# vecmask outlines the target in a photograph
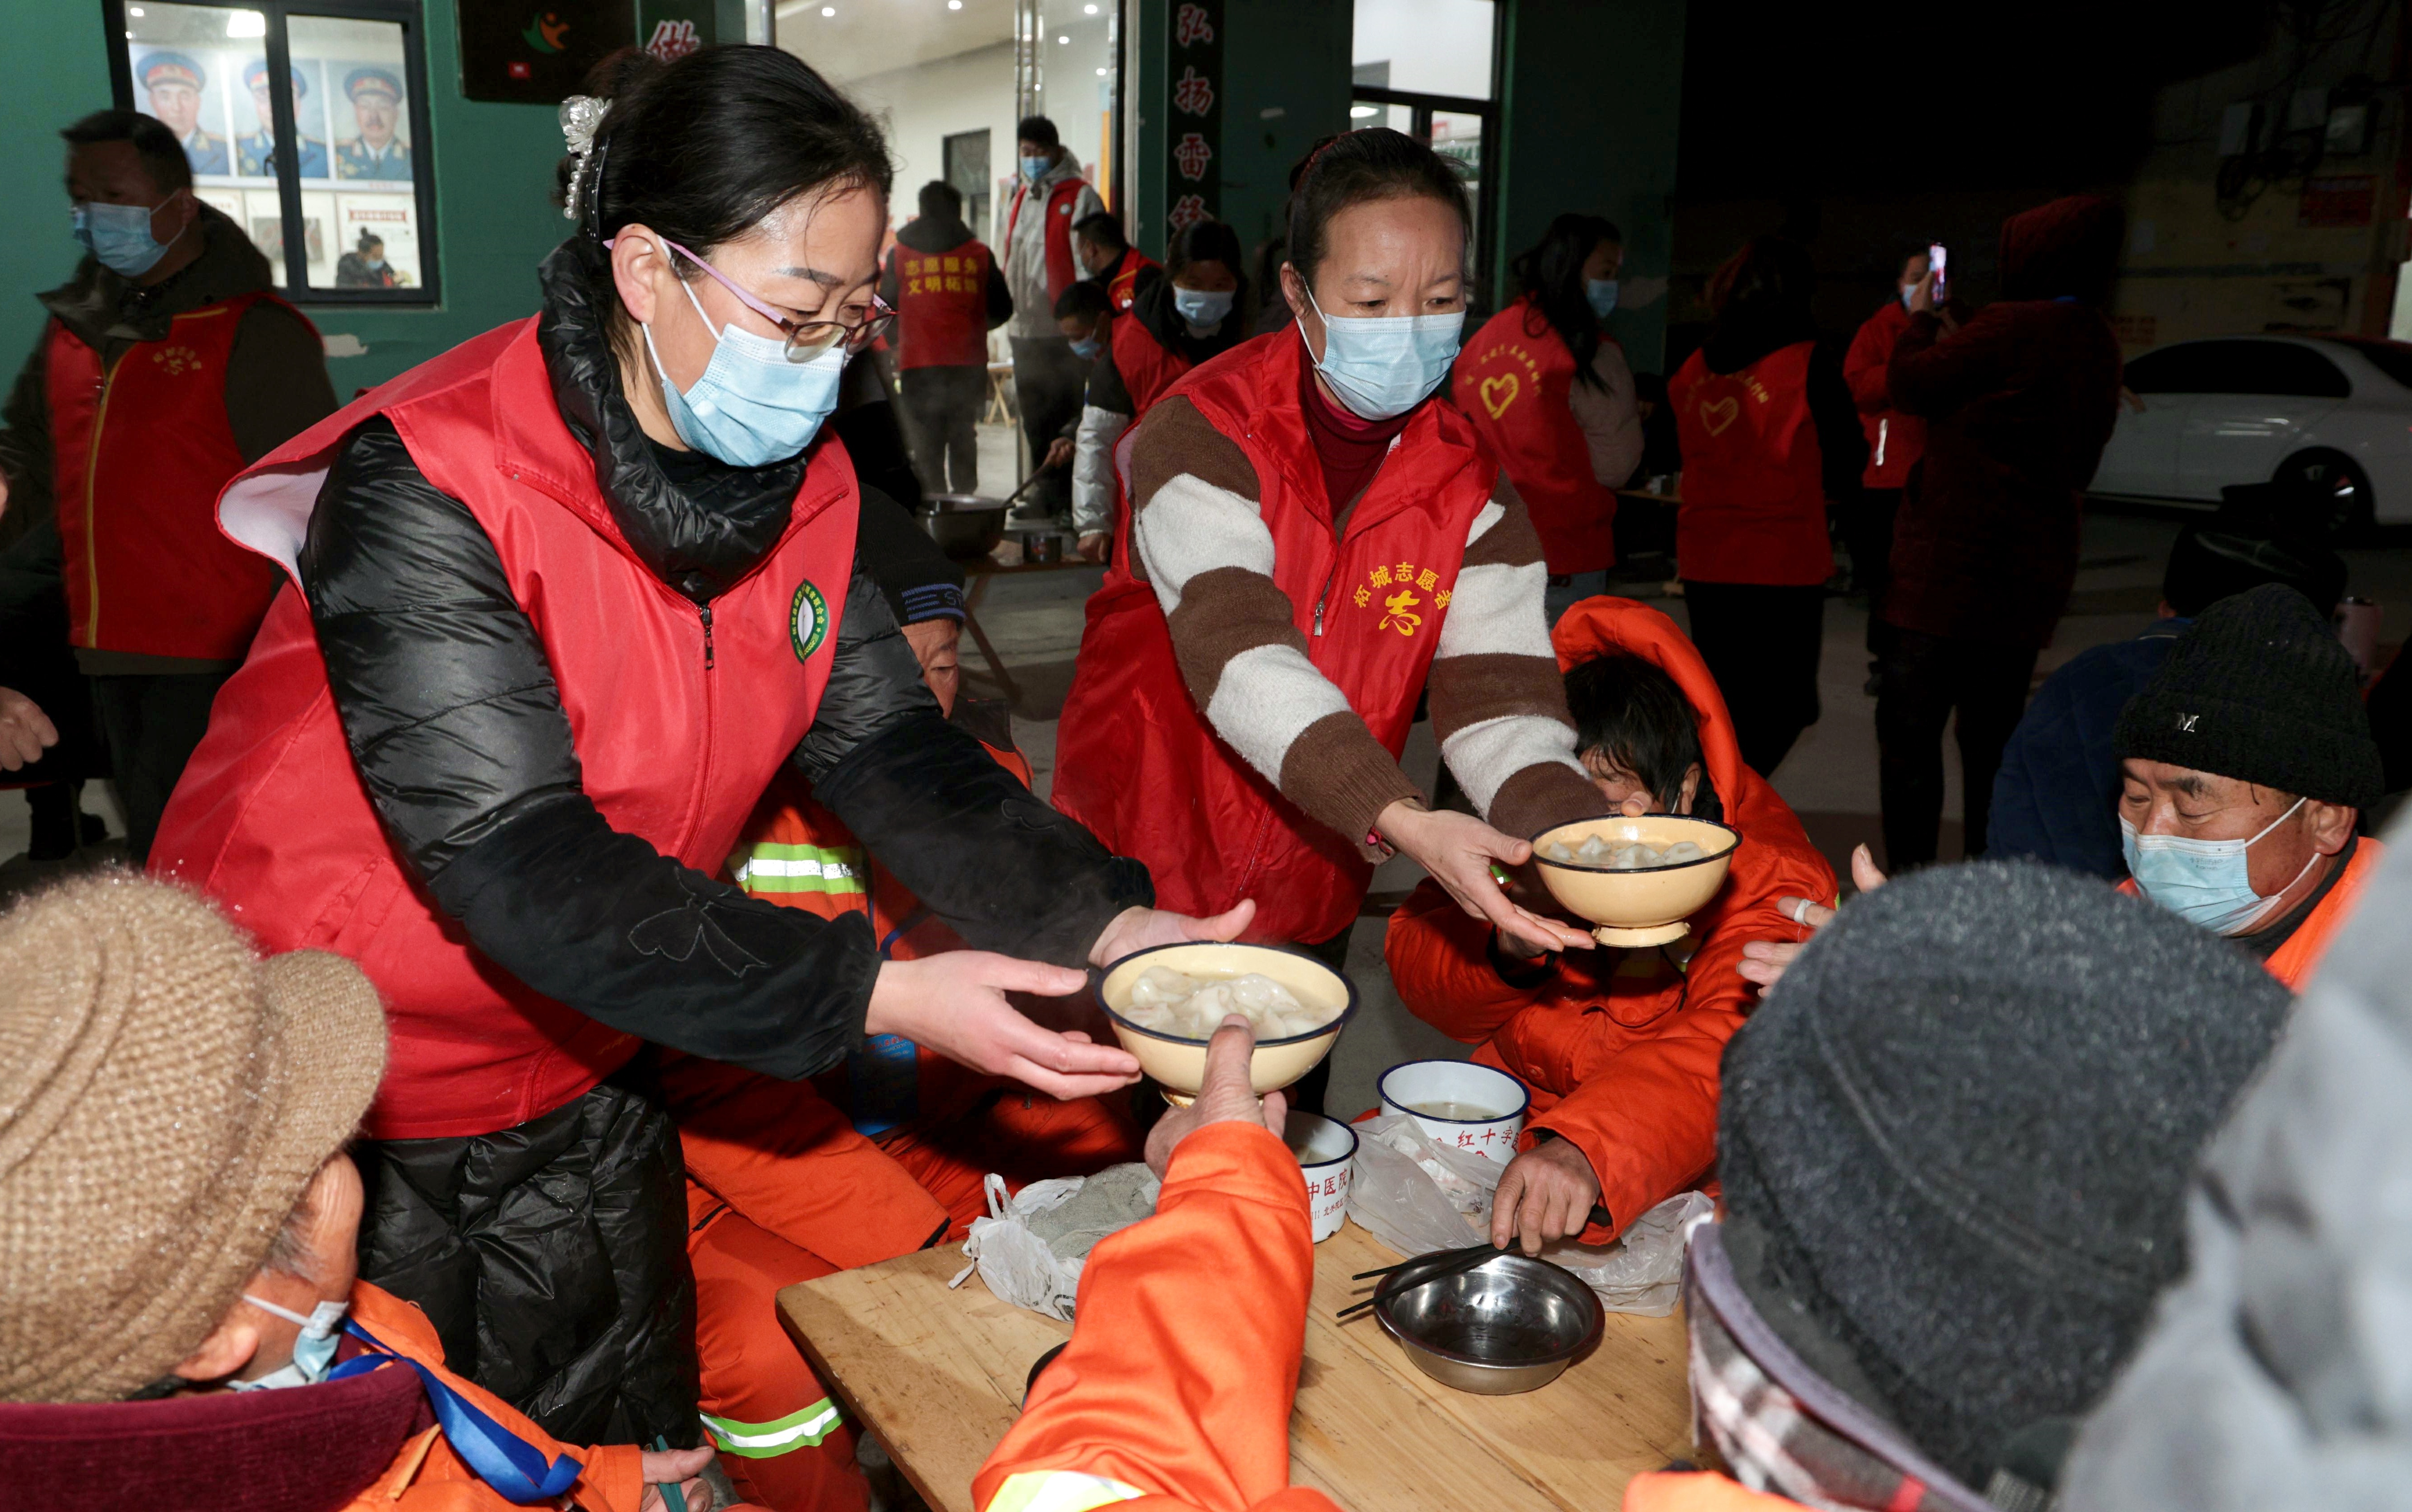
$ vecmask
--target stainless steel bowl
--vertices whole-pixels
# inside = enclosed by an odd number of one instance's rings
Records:
[[[926,495],[919,521],[945,554],[955,561],[975,561],[989,555],[1004,537],[1007,502],[976,494],[938,493]]]
[[[1605,1312],[1596,1295],[1577,1277],[1556,1265],[1512,1252],[1498,1255],[1468,1270],[1409,1288],[1419,1268],[1408,1267],[1381,1280],[1373,1310],[1382,1328],[1399,1342],[1408,1358],[1427,1374],[1453,1387],[1477,1394],[1511,1394],[1532,1390],[1551,1382],[1602,1338]]]

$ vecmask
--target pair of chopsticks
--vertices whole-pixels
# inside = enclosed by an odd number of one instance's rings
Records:
[[[1393,1297],[1429,1283],[1471,1270],[1493,1256],[1506,1253],[1486,1242],[1453,1250],[1436,1252],[1352,1276],[1355,1281],[1387,1276],[1419,1266],[1434,1266],[1428,1274],[1419,1275],[1385,1294],[1377,1287],[1375,1296],[1339,1311],[1333,1316],[1341,1320],[1370,1308],[1386,1296]]]

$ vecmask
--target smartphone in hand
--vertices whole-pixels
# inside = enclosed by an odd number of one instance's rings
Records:
[[[1932,293],[1934,305],[1939,309],[1949,299],[1947,262],[1948,249],[1942,242],[1930,243],[1928,251],[1929,269],[1933,278]]]

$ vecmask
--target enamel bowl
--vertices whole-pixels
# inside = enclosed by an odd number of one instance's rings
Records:
[[[1133,984],[1149,967],[1161,966],[1196,976],[1230,978],[1257,972],[1286,987],[1302,1005],[1340,1010],[1330,1022],[1304,1035],[1257,1042],[1251,1064],[1252,1087],[1259,1094],[1291,1085],[1324,1059],[1359,1006],[1356,991],[1346,976],[1298,950],[1268,946],[1209,942],[1191,942],[1152,947],[1125,956],[1106,968],[1097,994],[1120,1043],[1139,1058],[1144,1072],[1165,1089],[1168,1100],[1183,1106],[1194,1098],[1202,1084],[1208,1041],[1181,1038],[1139,1026],[1124,1017]]]
[[[1610,816],[1561,825],[1532,837],[1534,859],[1549,890],[1567,910],[1595,925],[1594,934],[1604,946],[1630,947],[1655,945],[1678,939],[1687,931],[1684,921],[1708,903],[1722,885],[1741,832],[1717,821],[1669,814],[1651,814],[1636,817]],[[1542,848],[1554,841],[1575,850],[1592,834],[1618,846],[1638,842],[1661,851],[1685,839],[1699,845],[1704,855],[1697,859],[1648,868],[1624,869],[1549,859]]]

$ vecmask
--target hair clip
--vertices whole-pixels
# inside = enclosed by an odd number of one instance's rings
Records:
[[[611,105],[609,99],[587,95],[573,95],[564,100],[559,109],[558,117],[567,149],[575,159],[564,211],[565,219],[575,221],[579,218],[580,203],[589,160],[595,151],[596,134]]]

